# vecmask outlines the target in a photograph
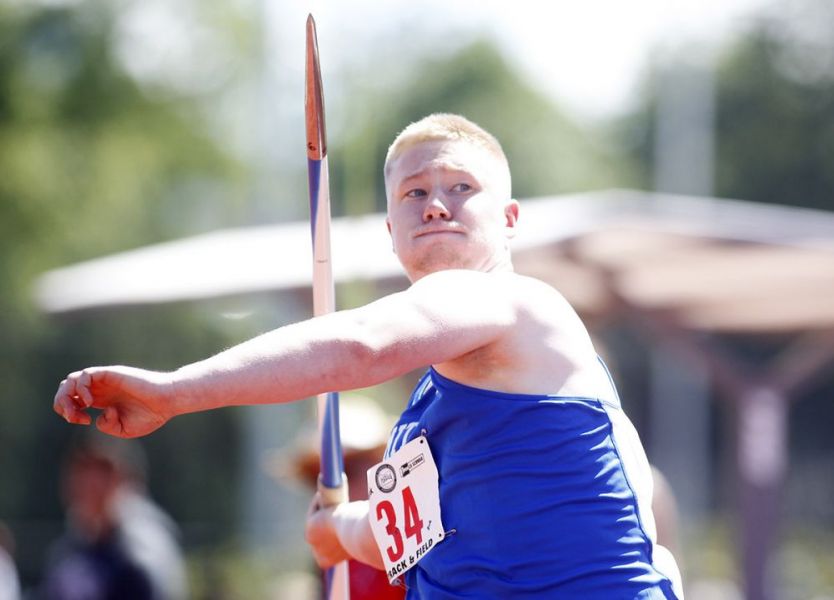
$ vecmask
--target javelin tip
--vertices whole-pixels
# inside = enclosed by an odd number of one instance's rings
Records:
[[[326,136],[324,116],[323,93],[315,22],[311,13],[307,17],[306,38],[306,76],[305,99],[305,114],[307,141],[307,154],[309,159],[322,160],[326,155]]]

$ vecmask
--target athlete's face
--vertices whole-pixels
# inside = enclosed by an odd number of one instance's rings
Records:
[[[488,271],[510,267],[508,238],[512,236],[518,215],[518,203],[509,197],[509,183],[505,167],[499,159],[481,147],[462,141],[429,141],[416,144],[408,148],[390,164],[386,181],[388,200],[388,228],[392,238],[393,248],[411,280],[415,281],[425,275],[439,270],[461,268]]]

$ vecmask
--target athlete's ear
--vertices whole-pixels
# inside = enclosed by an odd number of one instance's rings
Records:
[[[506,234],[508,238],[514,237],[515,233],[515,228],[518,220],[520,207],[518,201],[512,198],[506,205],[504,210]]]
[[[392,252],[396,253],[393,243],[392,227],[391,226],[390,218],[386,216],[385,221],[386,226],[389,234],[390,239],[391,237],[392,248]]]

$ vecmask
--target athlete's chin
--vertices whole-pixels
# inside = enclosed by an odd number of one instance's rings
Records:
[[[465,237],[458,235],[432,235],[425,238],[419,238],[413,243],[401,248],[398,256],[410,279],[414,281],[423,275],[443,270],[473,268],[472,259],[473,254],[469,245],[461,242]],[[423,243],[424,239],[432,239],[435,243]]]
[[[412,262],[405,270],[414,275],[410,279],[415,280],[432,273],[448,270],[463,269],[470,269],[474,267],[460,256],[456,256],[430,257],[423,257],[423,259]]]

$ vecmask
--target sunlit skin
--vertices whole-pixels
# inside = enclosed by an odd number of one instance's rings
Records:
[[[511,198],[508,178],[498,158],[483,148],[462,141],[427,141],[409,147],[389,165],[386,181],[388,204],[387,225],[392,238],[393,248],[410,279],[416,281],[430,273],[446,269],[469,269],[484,272],[512,270],[508,241],[514,234],[519,210],[518,203]]]
[[[509,393],[596,396],[598,362],[585,327],[561,295],[543,282],[513,273],[509,244],[519,218],[519,204],[511,198],[507,164],[477,143],[456,140],[412,143],[390,162],[386,171],[389,229],[394,250],[413,284],[407,289],[354,309],[340,311],[273,330],[208,358],[170,372],[155,372],[124,366],[92,367],[70,374],[56,393],[54,409],[71,423],[90,424],[90,407],[102,410],[95,425],[110,435],[133,437],[148,434],[178,415],[227,406],[291,402],[331,390],[349,390],[370,387],[431,364],[446,377],[470,386]],[[353,502],[322,510],[315,500],[308,516],[307,537],[322,568],[351,556],[381,569],[382,560],[369,528],[367,502]]]

